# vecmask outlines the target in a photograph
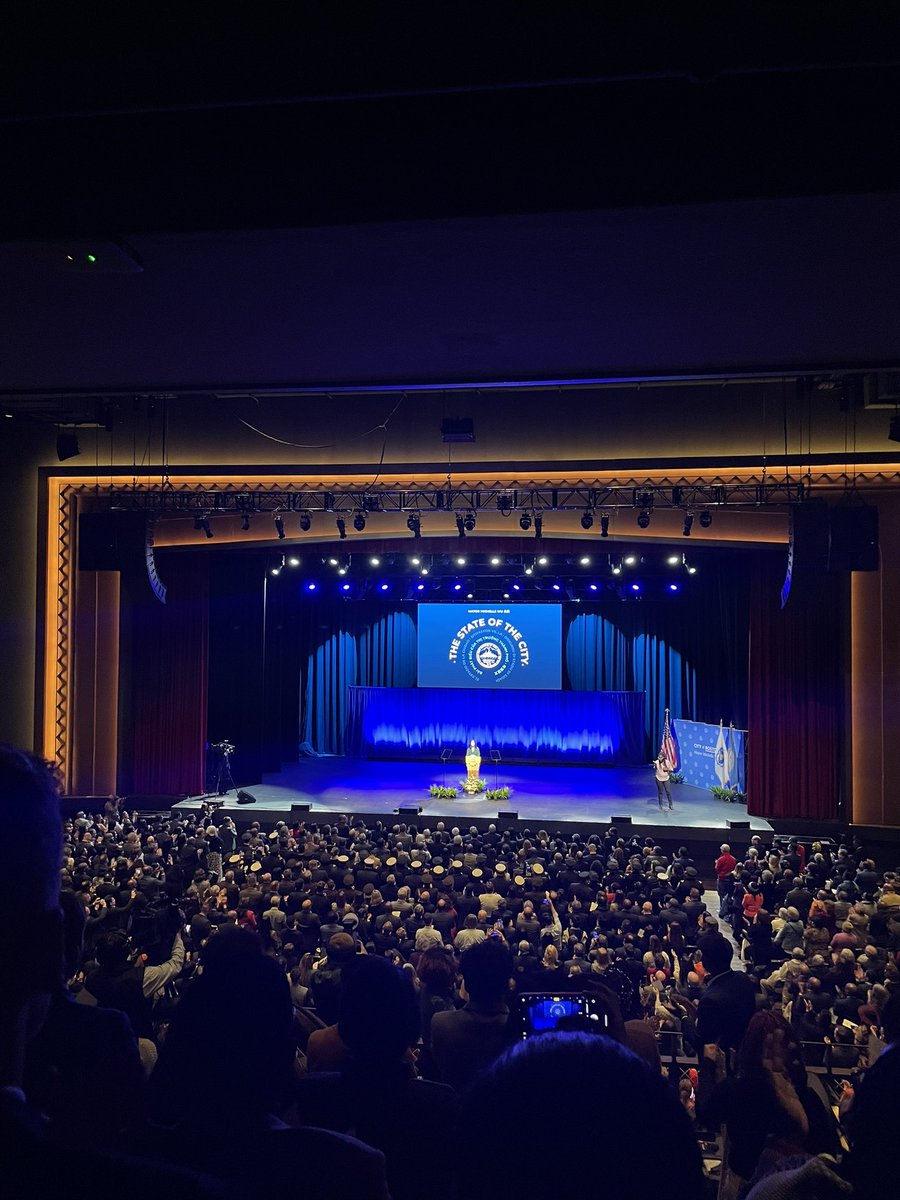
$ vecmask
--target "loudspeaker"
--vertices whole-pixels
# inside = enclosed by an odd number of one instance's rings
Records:
[[[811,501],[795,506],[791,509],[788,559],[785,579],[781,591],[781,608],[785,607],[791,594],[799,598],[812,599],[823,595],[820,582],[828,567],[830,551],[830,528],[829,511],[824,502]]]
[[[621,825],[632,825],[632,818],[629,816],[613,816],[611,819],[611,824],[616,826]]]
[[[409,817],[416,817],[420,815],[422,811],[421,806],[401,806],[396,810],[398,815]]]
[[[726,823],[727,828],[731,830],[737,830],[750,829],[750,824],[749,820],[727,820]]]
[[[237,794],[237,803],[241,805],[256,804],[256,797],[244,790],[239,790]]]
[[[103,571],[119,571],[123,576],[123,581],[134,583],[148,583],[154,594],[162,603],[166,602],[166,587],[159,578],[155,564],[152,525],[148,525],[146,514],[140,512],[83,513],[78,518],[78,566],[80,570]]]
[[[292,803],[290,807],[290,813],[292,816],[298,814],[310,812],[310,803]]]
[[[830,511],[830,542],[829,571],[876,571],[879,567],[879,542],[878,509],[872,505],[839,506]]]
[[[498,819],[509,820],[519,820],[519,812],[510,810],[511,811],[502,811],[497,814]]]

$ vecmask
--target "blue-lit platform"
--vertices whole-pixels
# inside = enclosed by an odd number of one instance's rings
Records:
[[[506,810],[518,813],[520,821],[542,824],[608,825],[613,816],[630,816],[633,825],[665,829],[670,835],[696,838],[726,832],[728,820],[749,820],[751,830],[771,834],[772,826],[761,817],[748,817],[745,807],[718,801],[707,791],[684,784],[673,787],[675,811],[660,813],[652,767],[617,767],[525,764],[495,767],[483,762],[481,770],[489,788],[509,786],[511,794],[507,803],[463,796],[453,800],[434,800],[428,793],[432,783],[458,787],[466,771],[461,761],[448,763],[445,771],[439,762],[405,761],[370,761],[334,756],[305,759],[246,789],[256,798],[255,806],[238,806],[235,791],[226,796],[226,809],[248,820],[273,821],[287,817],[293,804],[310,804],[310,815],[344,813],[383,819],[402,807],[421,807],[422,818],[493,819]],[[200,798],[193,798],[175,805],[177,811],[200,807]]]

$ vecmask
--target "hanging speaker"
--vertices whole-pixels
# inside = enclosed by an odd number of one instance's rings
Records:
[[[810,599],[820,598],[823,593],[819,585],[828,568],[830,551],[830,527],[829,510],[823,501],[809,501],[791,508],[787,570],[781,593],[781,608],[785,607],[790,597]]]
[[[878,509],[871,505],[847,505],[834,508],[830,511],[830,540],[829,571],[875,571],[879,569],[879,540]]]

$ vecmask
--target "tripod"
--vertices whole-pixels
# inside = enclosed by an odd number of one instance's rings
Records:
[[[231,771],[230,758],[235,749],[234,745],[227,741],[215,744],[211,748],[217,751],[218,759],[216,766],[216,774],[213,789],[217,795],[224,796],[232,789],[237,790]]]

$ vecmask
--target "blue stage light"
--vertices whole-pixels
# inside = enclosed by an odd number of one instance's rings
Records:
[[[513,583],[512,587],[514,591],[519,591],[521,586],[517,583]]]
[[[385,582],[380,585],[380,590],[384,591],[388,590],[389,585]]]
[[[455,591],[460,591],[462,587],[463,586],[459,583],[455,583],[453,587],[454,592]]]
[[[341,586],[341,590],[345,592],[350,590],[350,584],[345,582]]]
[[[420,591],[424,590],[425,586],[422,582],[417,585],[417,590]]]
[[[553,582],[552,587],[554,591],[560,591],[562,586],[558,583],[554,583]]]
[[[638,593],[641,589],[641,585],[638,583],[631,583],[631,590]]]
[[[671,583],[668,585],[671,592],[677,592],[679,589],[679,585],[676,583]]]
[[[598,589],[598,585],[595,583],[591,583],[589,586],[590,590],[596,592]]]
[[[312,592],[316,590],[317,586],[313,580],[307,583],[306,587],[308,591]]]

